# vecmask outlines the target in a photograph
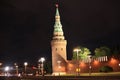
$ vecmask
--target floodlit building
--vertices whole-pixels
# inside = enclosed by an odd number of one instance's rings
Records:
[[[67,61],[66,53],[66,49],[67,41],[65,40],[64,33],[62,27],[61,21],[60,20],[60,16],[58,8],[58,4],[56,4],[56,9],[55,22],[54,27],[53,38],[51,42],[52,54],[52,64],[53,74],[56,74],[54,75],[59,74],[66,74],[66,59]]]
[[[51,41],[51,45],[52,57],[52,65],[53,75],[62,75],[68,73],[68,74],[79,73],[77,74],[88,72],[86,73],[90,72],[89,73],[95,72],[99,72],[100,67],[107,65],[111,66],[112,67],[114,71],[120,71],[120,57],[117,58],[113,57],[109,57],[105,56],[97,58],[90,58],[83,60],[67,60],[67,51],[66,53],[67,40],[65,40],[64,32],[63,31],[61,22],[60,17],[59,11],[58,8],[58,4],[56,4],[56,8],[55,21],[53,33],[53,37]]]

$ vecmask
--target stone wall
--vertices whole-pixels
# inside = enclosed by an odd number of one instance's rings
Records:
[[[83,61],[79,60],[80,61],[74,60],[68,61],[67,69],[67,73],[71,74],[74,73],[78,72],[82,73],[95,72],[99,72],[99,69],[103,66],[107,66],[105,65],[112,67],[114,71],[115,72],[116,72],[120,71],[120,55],[118,56],[112,56],[105,58],[107,57],[103,57],[99,58],[101,57],[97,58],[92,58],[87,60],[89,61],[81,60]]]

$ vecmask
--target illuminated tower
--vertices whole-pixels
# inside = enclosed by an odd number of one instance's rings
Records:
[[[52,56],[52,64],[53,74],[55,75],[66,74],[66,59],[67,61],[66,52],[66,48],[67,42],[64,37],[64,33],[63,32],[61,23],[60,18],[58,7],[58,4],[56,4],[56,10],[55,21],[54,28],[53,37],[51,42]]]

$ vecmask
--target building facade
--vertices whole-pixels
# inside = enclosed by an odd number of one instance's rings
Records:
[[[62,27],[61,21],[60,20],[60,16],[58,8],[58,3],[56,6],[55,22],[54,26],[53,37],[51,43],[52,59],[52,65],[53,75],[58,75],[67,74],[65,73],[69,74],[73,74],[78,73],[78,74],[82,73],[86,73],[99,72],[100,67],[105,66],[110,66],[112,67],[114,71],[120,71],[120,56],[114,57],[113,56],[109,57],[105,56],[96,58],[89,58],[85,60],[67,60],[67,51],[66,53],[67,40],[65,40],[64,33]]]
[[[66,50],[67,41],[65,39],[63,31],[62,26],[60,19],[60,14],[59,13],[58,6],[56,3],[56,10],[55,21],[54,28],[53,37],[51,42],[52,56],[52,66],[53,74],[55,75],[62,74],[66,74],[66,64],[67,58],[66,53],[67,55]]]

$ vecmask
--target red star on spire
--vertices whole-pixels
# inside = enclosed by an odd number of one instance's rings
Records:
[[[58,4],[56,4],[57,9],[58,8]]]

